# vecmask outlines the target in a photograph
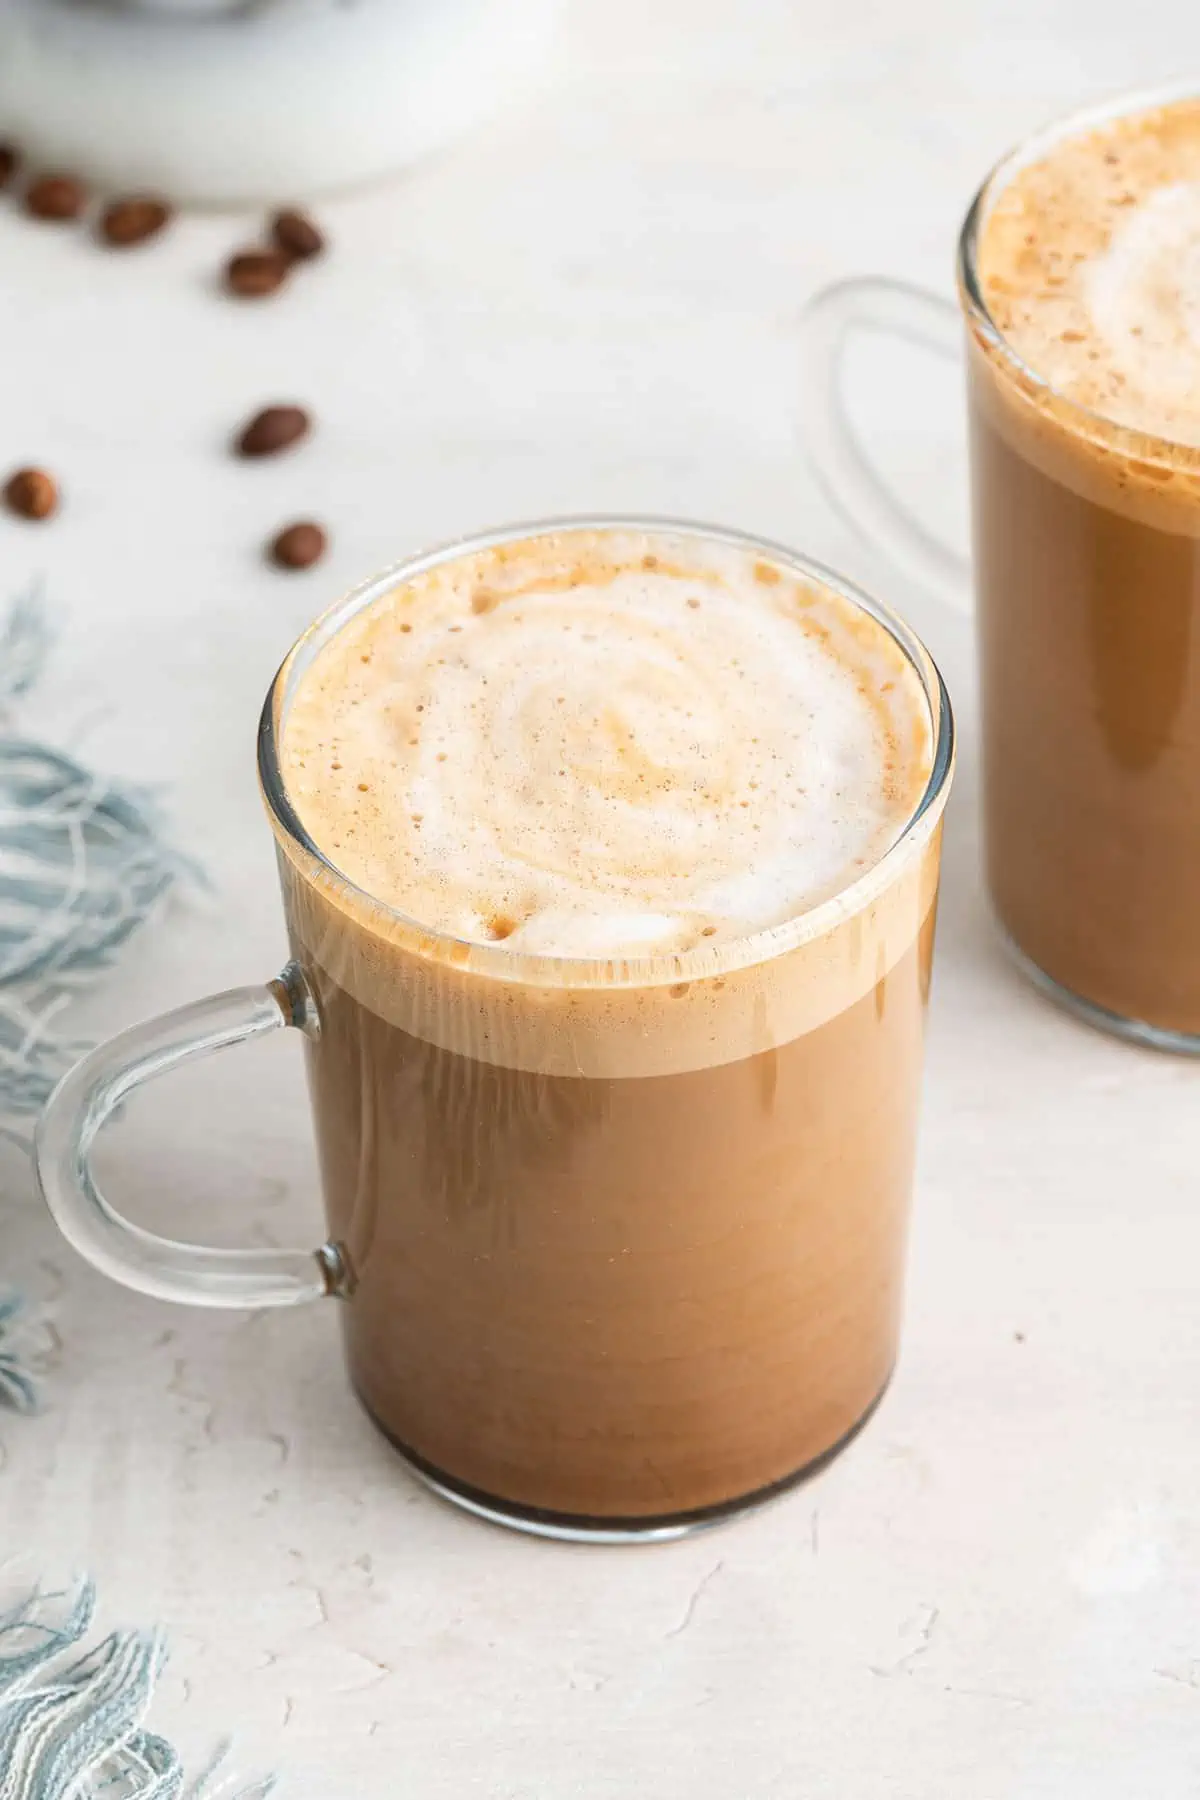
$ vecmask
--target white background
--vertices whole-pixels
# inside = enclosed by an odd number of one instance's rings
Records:
[[[204,991],[273,973],[283,950],[270,842],[254,787],[252,734],[263,689],[293,636],[342,586],[425,542],[510,519],[591,508],[682,513],[776,534],[867,580],[926,634],[956,694],[964,748],[948,836],[905,1350],[895,1387],[867,1434],[822,1478],[761,1516],[668,1549],[614,1552],[528,1543],[461,1518],[417,1490],[353,1405],[340,1368],[335,1307],[257,1319],[176,1311],[106,1286],[57,1241],[15,1153],[0,1162],[3,1274],[42,1297],[59,1336],[40,1419],[0,1418],[0,1546],[49,1576],[94,1570],[107,1623],[163,1622],[175,1651],[153,1718],[196,1756],[232,1728],[245,1767],[278,1767],[296,1800],[563,1800],[1011,1800],[1192,1800],[1200,1786],[1200,1219],[1198,1070],[1106,1041],[1054,1012],[1009,970],[990,931],[977,873],[975,714],[969,625],[882,570],[821,500],[796,448],[796,312],[815,285],[846,272],[880,269],[950,292],[953,236],[974,184],[1008,143],[1050,115],[1124,85],[1170,78],[1200,61],[1200,12],[1099,0],[576,0],[542,92],[396,186],[321,209],[337,249],[275,302],[237,307],[213,292],[213,272],[251,222],[193,218],[138,255],[103,256],[80,231],[35,226],[0,208],[1,465],[38,460],[61,473],[69,504],[51,526],[0,522],[5,591],[42,572],[63,633],[50,676],[23,716],[110,770],[163,782],[180,838],[211,875],[211,891],[172,908],[91,1008],[105,1031]],[[297,1047],[276,1039],[149,1094],[110,1137],[107,1180],[139,1218],[219,1242],[317,1241],[318,1213]],[[874,357],[858,385],[888,461],[900,460],[933,515],[956,510],[963,446],[955,383],[902,352]],[[228,432],[259,403],[309,402],[321,429],[303,453],[256,469],[225,455]],[[263,568],[256,547],[276,525],[308,512],[329,521],[336,548],[320,570],[290,579]]]

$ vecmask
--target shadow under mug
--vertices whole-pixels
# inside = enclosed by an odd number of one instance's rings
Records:
[[[1072,116],[1026,142],[990,173],[968,211],[958,245],[958,307],[904,283],[875,278],[846,280],[817,294],[804,314],[805,434],[818,478],[842,512],[900,568],[959,607],[969,604],[969,565],[907,512],[863,454],[844,404],[842,372],[846,342],[858,332],[883,333],[958,358],[965,342],[982,727],[983,815],[987,883],[1007,947],[1038,986],[1090,1024],[1156,1049],[1200,1054],[1200,452],[1116,423],[1060,394],[1023,361],[991,316],[980,275],[980,248],[992,209],[1016,175],[1067,138],[1195,95],[1195,84],[1119,100]]]
[[[293,961],[277,980],[209,998],[124,1033],[87,1056],[63,1081],[38,1124],[35,1165],[43,1195],[66,1238],[103,1273],[150,1296],[214,1307],[282,1307],[334,1295],[341,1305],[350,1378],[366,1409],[420,1477],[444,1496],[485,1517],[542,1534],[616,1541],[671,1537],[775,1494],[839,1449],[874,1408],[896,1357],[943,812],[953,769],[953,723],[941,676],[912,632],[861,593],[783,548],[710,528],[657,521],[600,519],[522,527],[446,547],[389,571],[337,604],[297,643],[270,688],[259,727],[259,779],[274,834]],[[422,572],[552,531],[600,539],[631,530],[677,557],[748,553],[801,591],[823,586],[885,630],[916,673],[929,711],[933,767],[901,839],[845,891],[784,923],[716,946],[611,963],[530,954],[435,933],[350,884],[309,837],[288,795],[277,748],[299,682],[318,654],[363,609]],[[98,1130],[134,1088],[193,1059],[286,1027],[304,1039],[330,1238],[319,1250],[216,1250],[162,1239],[125,1220],[97,1189],[88,1164]]]

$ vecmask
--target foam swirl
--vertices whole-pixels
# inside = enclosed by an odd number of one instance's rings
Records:
[[[1107,248],[1086,271],[1087,306],[1109,358],[1137,394],[1176,407],[1186,397],[1200,410],[1200,182],[1179,182],[1159,189],[1146,196],[1114,233]]]
[[[303,678],[288,713],[283,746],[284,781],[312,838],[357,886],[426,925],[472,941],[502,941],[521,951],[594,958],[681,950],[772,924],[836,892],[896,841],[930,770],[930,723],[921,684],[888,634],[835,594],[728,548],[626,534],[574,533],[532,540],[444,565],[394,590],[346,625]]]

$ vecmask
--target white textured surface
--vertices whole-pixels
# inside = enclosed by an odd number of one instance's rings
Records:
[[[1175,74],[1200,52],[1200,14],[1164,5],[1140,46],[1137,15],[1112,0],[911,0],[905,5],[579,0],[544,96],[398,187],[328,210],[338,253],[274,304],[236,309],[211,293],[210,270],[244,227],[210,218],[135,256],[102,258],[80,237],[0,215],[5,392],[0,461],[41,459],[62,473],[71,504],[53,527],[0,526],[6,586],[42,570],[68,629],[34,716],[116,769],[168,779],[189,846],[214,874],[214,893],[147,938],[93,1012],[105,1030],[206,989],[270,973],[282,951],[271,852],[252,777],[253,723],[266,680],[298,628],[339,585],[428,540],[507,518],[592,507],[686,512],[778,534],[873,582],[925,631],[956,691],[966,747],[950,829],[904,1361],[889,1400],[854,1449],[809,1488],[759,1517],[670,1549],[617,1553],[528,1544],[460,1518],[416,1491],[346,1396],[332,1311],[253,1319],[175,1312],[106,1287],[57,1243],[15,1154],[2,1164],[4,1272],[45,1296],[60,1340],[42,1419],[0,1421],[0,1543],[44,1570],[95,1569],[110,1619],[164,1621],[176,1652],[155,1720],[197,1751],[233,1725],[247,1761],[280,1766],[297,1800],[441,1799],[962,1800],[1193,1800],[1200,1777],[1200,1381],[1197,1069],[1119,1047],[1058,1016],[1009,972],[988,926],[976,874],[974,711],[967,627],[886,578],[823,507],[793,448],[793,317],[809,289],[832,275],[872,266],[948,287],[952,235],[974,179],[1009,140],[1051,113],[1117,85]],[[232,1242],[316,1238],[317,1211],[297,1050],[275,1041],[147,1095],[110,1138],[104,1169],[139,1218]],[[953,418],[934,420],[914,362],[862,403],[888,424],[880,450],[936,513],[960,456]],[[323,429],[295,459],[249,469],[223,456],[226,434],[258,402],[310,400]],[[333,523],[337,548],[324,570],[291,580],[260,568],[255,545],[279,521],[311,510]]]

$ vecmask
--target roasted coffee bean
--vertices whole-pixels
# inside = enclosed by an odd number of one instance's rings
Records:
[[[64,174],[50,174],[36,178],[25,191],[24,202],[26,210],[31,216],[48,221],[72,221],[79,217],[87,204],[87,195],[83,184],[75,178]]]
[[[243,298],[257,298],[269,296],[277,291],[287,279],[290,266],[289,260],[278,251],[255,250],[240,252],[232,257],[226,267],[226,284],[231,293]]]
[[[318,524],[308,521],[293,523],[279,533],[269,547],[270,558],[277,566],[291,570],[301,570],[309,568],[323,556],[327,545],[326,533]]]
[[[121,248],[135,246],[157,235],[167,224],[171,215],[169,207],[162,200],[149,196],[136,195],[115,200],[105,209],[100,222],[99,231],[102,238],[109,246]]]
[[[292,446],[308,435],[311,428],[311,417],[300,407],[293,405],[277,405],[263,409],[247,423],[236,440],[236,452],[245,459],[272,456]]]
[[[0,187],[7,185],[20,165],[20,155],[15,146],[10,143],[0,143]]]
[[[58,491],[56,481],[45,471],[35,468],[23,468],[13,473],[5,484],[3,492],[6,505],[11,512],[27,520],[41,520],[47,518],[56,510],[58,503]]]
[[[280,251],[290,259],[299,260],[308,260],[320,255],[325,248],[325,240],[320,230],[305,214],[293,209],[280,211],[273,219],[271,228],[274,241]]]

